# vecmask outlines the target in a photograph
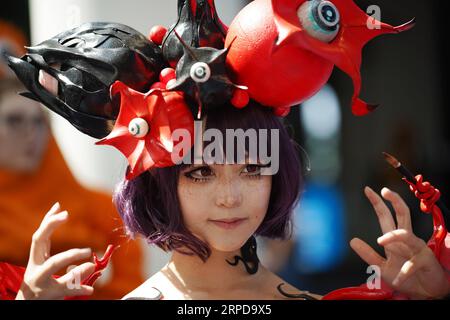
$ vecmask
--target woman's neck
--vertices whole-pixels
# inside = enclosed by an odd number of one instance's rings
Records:
[[[175,276],[179,284],[189,290],[214,291],[220,290],[225,291],[236,289],[244,287],[251,282],[258,279],[263,271],[262,267],[257,273],[250,275],[241,261],[235,266],[230,265],[227,261],[233,262],[235,256],[241,256],[240,250],[233,252],[224,252],[212,250],[211,255],[204,263],[199,257],[184,255],[175,251],[171,259],[165,268],[168,276]]]

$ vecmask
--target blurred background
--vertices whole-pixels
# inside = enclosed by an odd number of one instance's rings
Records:
[[[347,245],[353,237],[360,237],[379,250],[375,240],[381,233],[375,213],[362,192],[366,185],[379,192],[385,185],[401,194],[411,208],[414,231],[426,241],[432,233],[432,218],[420,212],[418,203],[396,172],[386,164],[381,153],[385,151],[393,154],[415,173],[420,173],[442,191],[444,201],[450,203],[448,182],[450,178],[450,131],[446,122],[450,120],[450,112],[447,105],[450,95],[447,73],[450,53],[445,23],[447,16],[443,6],[444,0],[389,1],[385,0],[356,0],[357,4],[364,10],[371,5],[380,6],[381,21],[397,26],[416,16],[417,24],[415,28],[400,35],[388,35],[375,39],[366,46],[363,55],[361,97],[366,101],[381,104],[377,111],[363,118],[354,117],[351,112],[350,103],[353,90],[351,79],[336,68],[326,87],[314,97],[292,111],[286,122],[295,138],[303,148],[304,167],[309,166],[311,170],[306,176],[306,188],[299,206],[295,212],[295,230],[291,240],[282,242],[259,239],[261,260],[286,280],[301,289],[322,294],[341,287],[359,285],[371,275],[366,272],[367,265]],[[107,21],[125,23],[147,35],[151,27],[158,24],[169,27],[176,19],[177,0],[132,0],[126,1],[88,0],[18,0],[2,4],[0,20],[13,24],[24,33],[29,43],[34,45],[63,31],[88,21]],[[94,146],[94,140],[78,132],[64,120],[51,114],[50,119],[53,135],[69,169],[80,185],[109,195],[125,173],[125,161],[118,152],[106,147]],[[145,279],[165,264],[170,256],[141,242],[142,258],[141,274]],[[219,14],[226,25],[250,1],[232,0],[216,0]],[[0,205],[0,220],[4,219]],[[0,194],[5,191],[0,183]],[[6,240],[0,232],[0,239]]]

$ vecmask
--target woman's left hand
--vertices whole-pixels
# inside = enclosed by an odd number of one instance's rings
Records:
[[[396,214],[397,226],[389,209],[381,197],[368,187],[365,187],[365,193],[374,208],[384,235],[378,239],[378,244],[384,247],[386,258],[381,256],[365,242],[357,238],[353,239],[350,244],[354,251],[369,265],[375,265],[379,267],[383,281],[396,291],[404,294],[413,299],[438,299],[447,296],[450,291],[450,285],[446,277],[445,272],[432,251],[423,240],[419,238],[413,233],[409,208],[398,194],[386,188],[381,191],[383,198],[391,202]]]

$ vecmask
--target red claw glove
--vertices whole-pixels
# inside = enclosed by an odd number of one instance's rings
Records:
[[[93,273],[85,280],[82,282],[82,286],[83,285],[93,286],[96,281],[100,278],[102,274],[101,272],[105,269],[106,269],[114,252],[118,247],[113,245],[109,245],[103,257],[100,260],[98,257],[95,253],[93,255],[94,259],[95,269]],[[71,297],[64,299],[67,300],[86,300],[90,297]]]
[[[14,300],[16,297],[23,281],[24,275],[26,268],[16,266],[6,263],[0,262],[0,300]],[[82,282],[83,285],[93,286],[96,281],[101,276],[101,272],[108,266],[113,253],[117,247],[113,245],[109,245],[103,257],[100,260],[95,253],[93,254],[95,267],[94,271],[87,279]],[[69,297],[64,300],[85,300],[89,297]],[[54,276],[55,279],[60,276]]]

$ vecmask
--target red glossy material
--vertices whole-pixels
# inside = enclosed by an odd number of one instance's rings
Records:
[[[450,235],[446,227],[442,212],[436,203],[440,198],[441,194],[439,190],[435,188],[428,182],[423,182],[423,175],[416,175],[416,184],[411,183],[405,179],[404,180],[410,185],[410,189],[420,201],[420,207],[423,213],[432,214],[433,222],[433,233],[431,238],[427,244],[433,251],[435,255],[445,269],[450,271]],[[448,278],[450,282],[450,272],[447,272]]]
[[[275,107],[289,107],[299,104],[318,92],[329,79],[334,66],[338,67],[352,78],[354,86],[354,94],[352,100],[352,110],[355,115],[364,115],[375,109],[376,105],[369,105],[358,98],[361,86],[360,68],[361,64],[361,51],[368,41],[382,34],[397,33],[410,29],[413,25],[413,21],[399,27],[395,27],[376,21],[371,23],[379,23],[380,28],[371,30],[366,26],[369,16],[351,0],[333,0],[334,5],[338,8],[341,17],[340,30],[334,40],[329,44],[312,37],[303,29],[296,11],[306,0],[255,0],[243,9],[230,25],[225,45],[229,50],[227,65],[233,81],[249,88],[250,97],[266,106]]]
[[[274,108],[274,114],[279,117],[286,117],[290,112],[290,107],[276,107],[278,108]]]
[[[168,30],[165,27],[158,25],[156,26],[155,26],[151,29],[149,37],[150,40],[157,45],[161,45],[165,36],[166,35]]]
[[[170,80],[175,79],[176,79],[176,71],[172,68],[166,68],[162,70],[160,74],[160,81],[163,83],[167,84]]]
[[[114,252],[117,247],[113,245],[109,245],[103,257],[104,258],[99,259],[97,255],[95,253],[93,254],[94,258],[95,269],[93,273],[82,283],[90,286],[94,286],[93,285],[97,279],[101,276],[101,272],[107,267],[112,256]]]
[[[359,287],[352,287],[340,289],[334,291],[324,296],[321,300],[391,300],[393,297],[393,291],[387,288],[383,290],[384,289],[373,290],[375,289],[368,289],[367,285],[363,285]]]
[[[241,109],[247,106],[249,102],[250,98],[248,93],[247,90],[237,89],[236,89],[233,94],[233,96],[231,100],[231,104],[235,107],[239,109]]]
[[[111,88],[111,96],[120,95],[121,101],[120,113],[116,122],[113,130],[109,136],[96,143],[99,145],[110,145],[118,149],[128,160],[129,164],[126,177],[129,181],[152,167],[164,167],[173,166],[172,157],[172,153],[174,146],[174,141],[172,141],[172,132],[178,129],[186,129],[189,133],[191,137],[192,145],[194,140],[194,119],[185,101],[182,93],[162,90],[151,90],[146,94],[141,93],[130,88],[121,82],[115,82]],[[144,138],[138,138],[132,135],[129,131],[129,126],[132,120],[137,118],[140,118],[145,120],[149,126],[149,132]]]
[[[101,277],[102,273],[102,271],[106,269],[114,252],[116,248],[118,247],[113,245],[109,245],[104,255],[100,260],[96,254],[96,253],[93,254],[95,267],[94,271],[87,279],[82,282],[82,286],[83,285],[93,286],[97,280]],[[80,296],[78,297],[68,297],[64,299],[66,300],[86,300],[90,298],[87,296]]]
[[[0,263],[0,300],[14,300],[21,287],[26,269],[25,268],[5,263]],[[114,252],[117,247],[113,245],[109,245],[103,257],[100,260],[95,253],[93,254],[95,267],[94,271],[87,279],[82,282],[83,285],[93,286],[100,276],[102,271],[107,267]],[[88,297],[68,297],[64,300],[83,300],[88,299]],[[52,276],[56,279],[60,276]]]
[[[158,89],[165,90],[166,88],[166,84],[162,82],[155,82],[151,87],[150,89],[152,90],[154,89]]]
[[[20,288],[25,272],[25,268],[21,267],[14,266],[6,263],[0,263],[0,300],[14,300]]]

